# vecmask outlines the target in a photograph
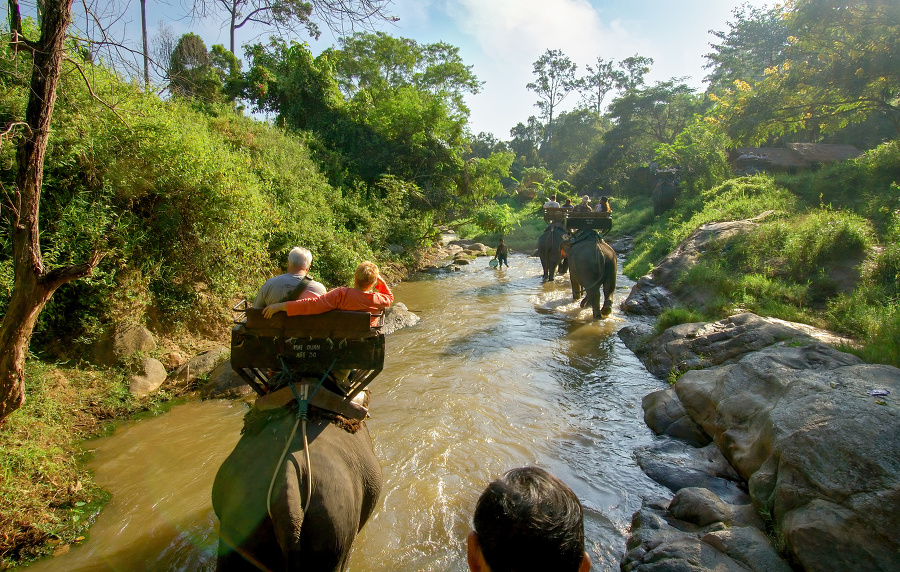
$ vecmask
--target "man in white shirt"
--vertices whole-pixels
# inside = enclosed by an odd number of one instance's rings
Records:
[[[551,195],[548,200],[543,206],[545,208],[559,208],[560,206],[558,202],[556,200],[556,195]]]
[[[253,304],[253,308],[264,308],[269,305],[286,301],[290,294],[292,300],[302,299],[320,296],[326,293],[324,285],[306,276],[311,265],[312,256],[309,250],[301,247],[295,247],[289,252],[286,273],[273,277],[266,281],[260,289]],[[301,288],[301,283],[305,283],[305,287]]]

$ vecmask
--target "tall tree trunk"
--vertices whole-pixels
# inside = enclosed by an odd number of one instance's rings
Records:
[[[146,16],[146,0],[140,0],[141,8],[142,33],[143,47],[144,75],[145,90],[149,90],[150,83],[149,72],[149,55],[148,40]]]
[[[64,53],[63,47],[66,31],[71,21],[72,0],[45,0],[40,38],[36,44],[29,44],[20,38],[16,40],[27,46],[33,55],[32,77],[26,116],[27,128],[24,132],[17,151],[15,222],[12,231],[15,279],[9,305],[0,325],[0,423],[24,403],[24,366],[31,335],[37,318],[54,291],[65,283],[90,274],[102,256],[96,251],[88,262],[47,271],[44,267],[40,250],[39,233],[39,210],[45,157]],[[17,0],[10,0],[10,6],[18,13]]]

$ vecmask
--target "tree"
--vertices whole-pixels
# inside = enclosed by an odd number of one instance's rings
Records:
[[[40,36],[35,42],[23,36],[21,17],[17,0],[10,0],[10,25],[13,49],[24,59],[30,56],[32,73],[24,125],[19,126],[14,197],[9,207],[15,213],[11,232],[15,273],[14,286],[6,312],[0,325],[0,423],[24,403],[25,360],[34,326],[41,311],[54,292],[64,284],[91,274],[102,257],[101,251],[95,249],[90,259],[80,264],[47,269],[43,263],[40,242],[39,216],[45,154],[49,138],[57,87],[63,67],[66,33],[71,21],[72,0],[44,0]]]
[[[169,90],[184,97],[194,97],[207,102],[217,101],[221,99],[222,82],[219,76],[213,68],[206,46],[201,37],[192,33],[182,35],[171,54],[167,71],[170,81]]]
[[[613,60],[605,60],[601,57],[597,57],[596,68],[588,64],[586,68],[589,74],[579,80],[578,89],[582,95],[584,104],[591,109],[599,116],[602,112],[602,106],[605,96],[618,85],[622,84],[624,80],[622,72],[615,70]]]
[[[385,11],[392,0],[195,0],[194,12],[202,18],[210,12],[224,12],[227,16],[226,23],[230,36],[230,52],[235,53],[235,34],[236,30],[250,23],[274,28],[282,37],[297,33],[303,28],[313,37],[318,38],[320,32],[313,18],[320,20],[333,30],[337,30],[347,23],[351,26],[375,20],[394,20]]]
[[[573,62],[559,50],[548,50],[533,64],[533,72],[537,77],[537,81],[526,84],[526,88],[535,92],[541,99],[534,105],[541,110],[543,116],[547,119],[546,128],[544,133],[548,152],[552,143],[552,135],[554,112],[569,93],[577,87],[577,81],[574,75],[578,65]]]
[[[704,78],[709,84],[710,92],[733,88],[735,80],[752,81],[761,81],[765,75],[765,70],[784,62],[790,33],[783,17],[784,7],[760,8],[744,5],[733,10],[734,21],[728,23],[728,32],[709,30],[712,34],[722,41],[717,44],[710,44],[713,51],[704,56],[708,61],[703,67],[712,71]]]
[[[463,98],[465,93],[478,93],[483,85],[474,74],[471,66],[466,66],[459,55],[457,47],[441,42],[422,45],[411,39],[394,37],[382,32],[372,33],[358,32],[351,37],[339,39],[340,50],[329,50],[333,57],[335,72],[343,93],[352,100],[358,93],[376,101],[400,87],[411,87],[445,99],[455,113],[468,114]]]
[[[805,140],[812,141],[879,114],[892,123],[896,133],[900,133],[900,34],[900,4],[887,0],[853,0],[846,2],[831,0],[797,0],[787,5],[786,24],[790,34],[784,61],[766,69],[762,80],[735,80],[734,87],[716,98],[719,103],[717,117],[727,125],[733,138],[742,142],[756,143],[792,133],[802,133]]]
[[[655,149],[661,144],[669,143],[692,122],[695,115],[703,113],[706,103],[694,93],[694,89],[674,79],[645,88],[628,91],[611,103],[607,114],[612,126],[602,135],[602,144],[598,146],[571,180],[578,188],[587,190],[600,186],[614,193],[638,193],[646,190],[634,175],[637,169],[643,168],[654,156]]]
[[[624,59],[618,64],[622,71],[616,76],[618,81],[617,88],[624,91],[630,91],[636,89],[644,84],[644,76],[650,71],[650,67],[655,61],[651,58],[636,55]]]

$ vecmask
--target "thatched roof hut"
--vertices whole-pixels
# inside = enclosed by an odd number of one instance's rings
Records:
[[[816,143],[792,143],[783,148],[762,148],[740,147],[733,150],[730,155],[732,166],[736,172],[749,174],[757,172],[796,172],[812,168],[819,165],[855,158],[863,153],[854,146],[848,145],[822,144]]]
[[[827,144],[805,143],[789,143],[788,147],[807,162],[813,165],[824,164],[851,159],[855,158],[862,155],[862,151],[851,145]]]

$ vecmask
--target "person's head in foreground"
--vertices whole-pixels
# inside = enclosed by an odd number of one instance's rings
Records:
[[[590,568],[590,558],[584,551],[583,507],[574,492],[561,481],[546,471],[535,467],[524,467],[511,470],[488,485],[477,502],[473,520],[475,530],[468,536],[467,557],[470,570],[474,572],[587,572]]]
[[[376,283],[379,277],[379,271],[377,265],[369,261],[363,261],[356,268],[354,276],[354,287],[361,290],[366,291],[370,290]]]

